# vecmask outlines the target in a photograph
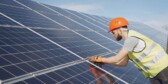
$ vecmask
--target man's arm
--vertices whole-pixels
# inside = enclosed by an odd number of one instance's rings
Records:
[[[128,64],[128,59],[129,61],[128,54],[128,53],[133,51],[136,45],[138,44],[139,40],[138,38],[134,37],[128,37],[125,41],[123,47],[119,52],[119,53],[114,56],[113,56],[106,58],[102,57],[94,56],[90,58],[90,61],[97,62],[102,62],[118,66],[124,66]]]
[[[123,48],[119,51],[119,53],[114,56],[108,57],[109,58],[104,58],[103,62],[107,63],[118,66],[124,66],[128,64],[128,59],[129,61],[128,57],[128,53],[129,51]]]
[[[122,48],[118,54],[117,55],[106,58],[97,56],[92,56],[89,60],[89,61],[96,62],[101,62],[114,65],[117,66],[124,66],[128,64],[128,59],[129,61],[128,57],[128,53],[129,51],[123,48]]]
[[[128,63],[129,59],[130,58],[127,57],[123,58],[120,62],[113,64],[110,65],[119,66],[126,66]]]

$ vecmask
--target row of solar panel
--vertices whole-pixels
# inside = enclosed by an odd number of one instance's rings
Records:
[[[1,79],[3,80],[16,76],[18,76],[32,72],[50,67],[52,67],[52,65],[56,66],[57,65],[61,63],[70,62],[65,59],[67,59],[72,59],[71,61],[77,60],[76,59],[75,56],[70,55],[68,58],[67,57],[67,55],[63,56],[65,55],[62,54],[67,54],[64,52],[63,51],[65,50],[61,50],[61,52],[55,49],[51,49],[51,47],[52,45],[47,42],[43,41],[44,39],[43,40],[39,40],[37,36],[30,34],[30,32],[22,28],[16,28],[8,29],[8,27],[4,27],[6,28],[2,28],[2,30],[1,34],[2,40],[0,40],[4,43],[8,43],[7,44],[2,46],[5,46],[0,48],[6,53],[1,54],[1,59],[3,59],[2,63],[0,64],[4,64],[1,68],[2,75]],[[64,34],[65,38],[61,36],[60,41],[59,38],[58,38],[54,41],[59,41],[61,42],[62,39],[61,38],[65,39],[64,42],[69,41],[70,39],[78,41],[78,40],[82,41],[82,39],[77,36],[79,38],[77,39],[71,39],[75,37],[71,31],[65,31],[60,33],[65,33],[67,34],[67,36],[71,35],[71,37],[66,37],[66,35]],[[60,53],[59,55],[62,55],[64,55],[59,57],[58,56],[58,54],[53,54],[53,50],[54,51],[58,51]],[[22,18],[26,20],[28,18],[14,16],[13,19],[20,18]],[[9,10],[13,10],[12,9],[5,7],[6,8]],[[40,47],[43,46],[46,45],[46,47],[42,48]],[[84,40],[83,42],[88,43],[90,42],[88,42]],[[87,46],[86,49],[84,47],[83,49],[88,50]],[[3,11],[7,12],[8,14],[10,13],[5,10]],[[10,14],[14,14],[18,15],[16,13],[12,13]],[[36,52],[37,50],[37,53],[41,53],[40,54],[36,54]],[[24,21],[21,21],[21,23],[24,23]],[[50,49],[52,52],[48,52]],[[46,52],[50,54],[48,54],[46,56]],[[90,47],[97,48],[93,46],[92,46]],[[90,44],[94,45],[95,44],[91,43]],[[50,34],[51,32],[52,31],[48,32]],[[77,46],[73,44],[74,43],[71,43],[75,46]],[[38,21],[42,21],[44,20],[40,20]],[[6,23],[4,24],[8,24],[8,25],[10,24]],[[58,33],[54,32],[57,34],[60,34]],[[54,64],[52,63],[50,62],[54,62]],[[0,8],[4,9],[3,7]],[[66,44],[69,45],[70,43]],[[21,51],[17,50],[20,49]],[[11,44],[8,44],[9,42]],[[16,46],[18,46],[17,47],[13,47]],[[18,48],[19,45],[20,48]],[[32,14],[31,16],[33,17]],[[35,20],[37,19],[32,19]],[[8,21],[10,20],[5,20]],[[32,22],[35,23],[37,22]],[[41,26],[44,27],[46,26]],[[43,49],[45,50],[40,50]],[[29,52],[31,53],[26,53]],[[63,57],[65,58],[60,58]],[[15,72],[18,71],[20,72]],[[2,10],[1,12],[3,12]],[[46,34],[45,32],[44,34]],[[70,34],[72,33],[72,35]],[[74,37],[72,37],[73,35]],[[50,38],[52,38],[51,36]],[[5,42],[3,42],[4,40]],[[19,44],[18,42],[19,40]],[[49,44],[50,46],[48,46]],[[75,50],[77,50],[76,48]],[[75,59],[73,59],[74,57]],[[44,77],[43,75],[42,77]],[[47,83],[49,83],[48,81]],[[26,24],[26,21],[25,22]],[[39,28],[39,25],[38,26]],[[6,40],[8,41],[5,41]],[[7,48],[4,48],[5,47]],[[49,48],[46,48],[47,47]],[[7,56],[8,55],[10,56]],[[60,63],[59,62],[60,60]]]
[[[101,54],[105,52],[109,52],[108,50],[101,47],[101,45],[107,48],[113,51],[117,51],[121,46],[120,44],[116,44],[116,42],[111,38],[110,34],[106,34],[107,28],[108,19],[89,15],[77,12],[59,8],[47,5],[41,5],[37,3],[27,0],[16,0],[32,8],[35,12],[11,0],[0,0],[0,12],[10,17],[24,25],[27,26],[42,35],[70,50],[85,58],[94,55]],[[0,73],[0,79],[5,80],[23,75],[48,68],[67,63],[74,61],[79,60],[79,58],[61,48],[47,40],[39,36],[28,30],[24,27],[17,24],[4,16],[0,15],[0,22],[1,26],[0,30],[0,61]],[[66,68],[42,75],[19,82],[17,83],[50,83],[48,84],[55,83],[59,83],[57,82],[64,83],[95,83],[94,77],[91,74],[85,62],[81,64],[76,65]],[[135,78],[130,76],[136,73],[132,73],[131,75],[125,71],[137,71],[131,64],[126,68],[117,69],[106,67],[106,70],[110,71],[116,75],[126,80],[131,83],[144,83],[148,81],[139,74],[137,73]],[[98,45],[90,41],[90,40],[94,41],[100,45]],[[47,18],[40,15],[37,12],[41,14],[48,17]],[[139,77],[143,80],[137,80],[137,77]],[[86,36],[88,38],[82,38]],[[118,83],[123,83],[121,82],[118,81]],[[105,21],[100,20],[104,19]],[[50,8],[46,8],[46,6]]]

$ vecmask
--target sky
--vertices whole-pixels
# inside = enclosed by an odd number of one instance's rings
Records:
[[[59,7],[68,9],[77,11],[86,13],[95,15],[108,17],[112,18],[117,17],[124,17],[129,20],[132,21],[140,22],[156,28],[163,28],[168,27],[168,0],[32,0],[38,2],[47,4]]]

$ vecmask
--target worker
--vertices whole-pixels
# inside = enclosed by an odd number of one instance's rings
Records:
[[[96,78],[96,82],[98,82],[95,84],[104,84],[103,82],[104,78],[105,80],[108,84],[113,84],[115,82],[113,78],[113,77],[101,70],[90,64],[88,64],[88,65],[90,69],[90,70],[95,78]],[[96,65],[101,68],[103,67],[101,66],[105,64],[103,63],[97,62],[94,62],[92,63]],[[117,84],[117,83],[116,82],[116,84]]]
[[[129,30],[128,28],[129,24],[127,20],[125,18],[121,17],[119,17],[112,19],[110,22],[109,28],[109,32],[111,32],[116,40],[119,41],[122,39],[124,40],[124,43],[121,49],[116,55],[108,57],[94,56],[92,56],[89,60],[93,62],[104,62],[117,66],[125,66],[127,65],[129,60],[131,60],[134,64],[142,73],[146,78],[149,78],[152,84],[168,84],[168,56],[164,50],[159,44],[155,42],[151,39],[144,35],[133,30]],[[143,30],[141,31],[145,31],[147,30]],[[158,33],[157,35],[159,35]]]

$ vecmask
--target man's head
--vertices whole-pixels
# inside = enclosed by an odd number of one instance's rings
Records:
[[[110,21],[109,29],[109,33],[110,32],[113,34],[117,41],[122,40],[120,39],[125,38],[125,31],[127,31],[128,22],[125,18],[119,17],[117,18],[115,18]]]

